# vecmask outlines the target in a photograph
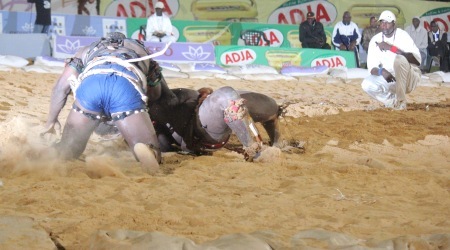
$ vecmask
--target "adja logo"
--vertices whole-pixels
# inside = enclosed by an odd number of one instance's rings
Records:
[[[321,65],[327,66],[330,68],[341,67],[346,66],[346,61],[344,57],[340,56],[333,56],[329,57],[315,58],[311,63],[312,68],[314,66],[323,66]]]
[[[255,51],[251,49],[243,49],[241,50],[229,51],[222,54],[220,58],[220,62],[224,65],[231,66],[242,65],[252,63],[256,60],[256,56],[257,56]]]
[[[310,11],[314,12],[316,16],[316,20],[320,21],[324,26],[329,25],[335,21],[337,16],[337,10],[335,6],[331,3],[325,0],[305,1],[292,0],[283,4],[271,14],[268,19],[268,23],[283,24],[299,24],[306,20],[306,14]]]

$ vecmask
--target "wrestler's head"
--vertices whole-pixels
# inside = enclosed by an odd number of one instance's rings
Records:
[[[126,37],[123,33],[119,32],[110,32],[106,38],[111,44],[119,45],[123,45],[123,43],[126,38]]]

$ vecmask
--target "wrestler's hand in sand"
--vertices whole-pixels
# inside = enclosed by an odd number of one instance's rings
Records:
[[[48,123],[45,124],[43,131],[40,132],[40,136],[43,136],[48,133],[57,134],[55,135],[61,136],[61,125],[59,121],[57,119],[56,122]]]

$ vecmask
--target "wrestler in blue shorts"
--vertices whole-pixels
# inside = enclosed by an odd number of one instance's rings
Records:
[[[115,32],[109,36],[79,50],[74,57],[69,60],[61,76],[53,88],[49,114],[43,134],[58,130],[61,126],[58,120],[58,116],[72,90],[75,100],[66,121],[61,139],[57,146],[58,151],[63,159],[71,159],[79,157],[83,152],[91,135],[100,122],[107,120],[112,120],[119,130],[145,171],[151,174],[158,172],[161,158],[158,141],[146,107],[148,98],[157,99],[164,95],[164,91],[167,87],[156,62],[150,59],[130,63],[128,59],[139,58],[150,54],[141,43],[133,39],[126,39],[123,34]],[[170,93],[165,95],[170,97]]]
[[[112,114],[119,114],[124,112],[146,110],[146,104],[141,99],[141,95],[136,89],[125,77],[119,76],[116,74],[95,74],[85,78],[76,91],[77,106],[81,105],[85,109],[111,117]],[[111,69],[115,71],[120,72],[136,79],[138,78],[134,73],[130,72],[122,66],[115,64],[99,65],[92,69]]]

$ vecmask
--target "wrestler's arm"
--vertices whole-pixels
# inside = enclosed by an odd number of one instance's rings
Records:
[[[159,99],[161,95],[161,84],[157,84],[159,85],[153,86],[148,85],[147,90],[147,97],[148,97],[150,101],[155,101]]]
[[[69,82],[67,79],[72,75],[79,74],[74,69],[70,67],[66,67],[57,82],[54,86],[52,90],[50,109],[49,115],[47,123],[56,121],[59,114],[66,102],[71,90]]]
[[[147,82],[142,84],[146,84],[146,95],[149,99],[150,102],[157,100],[160,98],[162,90],[161,86],[164,81],[163,77],[161,73],[161,69],[158,63],[152,59],[149,59],[144,61],[139,62],[138,65],[142,72],[147,78]],[[124,46],[135,51],[140,57],[144,57],[152,53],[145,47],[144,43],[134,39],[125,39]],[[144,71],[148,68],[147,72]]]
[[[76,77],[80,74],[77,70],[68,64],[67,64],[64,69],[61,75],[52,89],[49,113],[45,126],[45,128],[41,135],[51,132],[55,129],[60,131],[61,126],[58,120],[58,117],[67,100],[67,98],[71,91],[70,82],[69,84],[68,78],[72,76]],[[85,49],[81,49],[75,56],[75,58],[80,58]]]
[[[178,103],[178,99],[174,93],[170,90],[166,81],[161,71],[161,67],[159,65],[156,61],[151,60],[150,69],[147,75],[148,80],[147,87],[147,96],[150,103],[160,100],[162,97],[166,104],[170,106],[174,106]]]
[[[146,94],[150,103],[151,102],[158,100],[161,96],[162,90],[163,85],[166,84],[161,72],[161,69],[156,61],[155,61],[151,59],[149,61],[149,69],[146,76],[147,76],[147,92]]]

